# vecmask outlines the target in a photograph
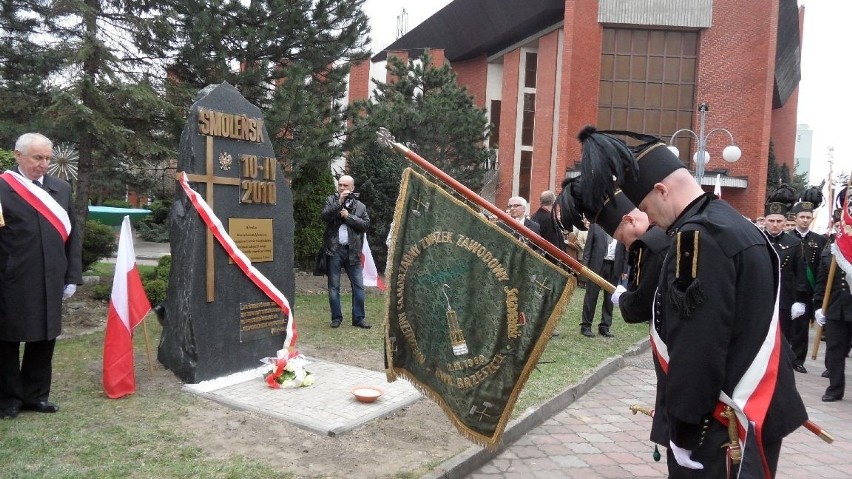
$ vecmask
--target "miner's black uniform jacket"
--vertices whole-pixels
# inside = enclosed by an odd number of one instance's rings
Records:
[[[779,278],[777,258],[764,235],[727,203],[707,193],[694,200],[674,222],[667,232],[672,239],[664,264],[654,303],[654,325],[668,349],[669,360],[668,371],[657,399],[651,440],[668,448],[670,438],[680,447],[696,452],[703,445],[714,461],[725,461],[725,449],[718,444],[703,444],[704,426],[717,421],[712,417],[722,391],[730,396],[759,351],[773,320]],[[789,347],[782,340],[777,380],[763,428],[763,441],[768,444],[779,441],[804,423],[808,415],[795,385]],[[668,427],[658,427],[660,422],[668,420]]]

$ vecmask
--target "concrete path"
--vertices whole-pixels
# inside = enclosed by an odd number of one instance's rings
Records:
[[[632,403],[653,407],[655,379],[649,351],[639,356],[625,359],[625,366],[604,378],[600,383],[570,405],[502,449],[495,456],[451,462],[433,477],[468,477],[474,479],[509,478],[629,478],[666,476],[665,449],[659,448],[663,458],[657,463],[652,459],[653,445],[648,439],[651,421],[647,416],[631,414],[628,408]],[[796,374],[797,385],[807,407],[810,418],[831,434],[835,440],[833,444],[826,443],[802,427],[784,440],[777,477],[852,478],[852,404],[850,398],[832,403],[820,402],[829,380],[819,376],[823,370],[823,350],[816,361],[807,359],[808,374]],[[848,383],[851,374],[848,368],[846,374]]]

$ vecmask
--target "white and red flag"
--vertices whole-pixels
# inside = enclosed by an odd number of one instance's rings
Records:
[[[721,199],[722,197],[722,193],[720,175],[721,174],[717,174],[717,176],[716,181],[714,189],[714,194],[717,198]]]
[[[380,290],[383,291],[387,288],[382,279],[378,274],[377,269],[368,244],[366,235],[364,235],[364,239],[360,256],[360,258],[362,269],[364,286],[369,286],[376,287]]]
[[[117,255],[116,264],[105,335],[103,365],[103,384],[106,395],[111,398],[119,398],[135,392],[135,381],[132,333],[133,329],[140,324],[151,307],[144,290],[140,274],[137,268],[129,216],[125,216],[122,224]]]

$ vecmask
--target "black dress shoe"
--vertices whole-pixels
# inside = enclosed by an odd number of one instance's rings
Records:
[[[362,320],[362,321],[351,324],[355,327],[366,329],[370,329],[372,326],[368,323],[367,322]]]
[[[0,419],[13,419],[17,417],[21,409],[17,406],[10,406],[5,408],[0,408]]]
[[[583,327],[582,329],[581,327],[581,333],[583,336],[590,337],[595,337],[595,334],[588,328]]]
[[[821,373],[821,377],[825,378],[829,378],[829,371],[830,370],[826,369]]]
[[[40,401],[35,403],[25,403],[21,409],[24,410],[33,411],[43,413],[56,413],[59,409],[58,405],[55,404],[48,401]]]
[[[600,329],[599,332],[600,335],[606,337],[614,337],[614,334],[612,333],[608,330]]]
[[[794,370],[800,373],[807,373],[807,369],[801,364],[797,364],[793,366],[793,368]]]
[[[826,394],[821,397],[822,402],[833,402],[838,401],[842,399],[842,396],[827,394]]]

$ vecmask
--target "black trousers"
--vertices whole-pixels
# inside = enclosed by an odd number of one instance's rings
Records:
[[[20,357],[20,342],[0,341],[0,407],[6,408],[23,404],[30,404],[48,400],[50,391],[52,372],[52,360],[56,339],[44,341],[28,342],[24,343],[24,351],[23,358]]]
[[[794,365],[803,365],[805,361],[808,347],[809,321],[807,312],[803,315],[795,319],[791,319],[791,310],[787,309],[779,311],[779,323],[782,334],[791,346],[794,356],[792,361]]]
[[[594,319],[596,306],[601,288],[592,281],[588,281],[586,287],[583,306],[581,327],[591,327]],[[609,330],[612,324],[613,305],[611,301],[611,293],[604,291],[603,303],[601,307],[601,320],[599,326],[599,330]],[[613,271],[614,265],[613,261],[608,261],[604,260],[602,270],[597,272],[601,277],[614,284],[617,282],[617,278],[613,278]]]
[[[829,372],[829,385],[825,392],[826,394],[843,397],[845,390],[845,370],[846,356],[849,349],[850,338],[852,338],[852,322],[832,319],[828,319],[825,324],[826,336],[826,345],[825,360],[826,366]]]

